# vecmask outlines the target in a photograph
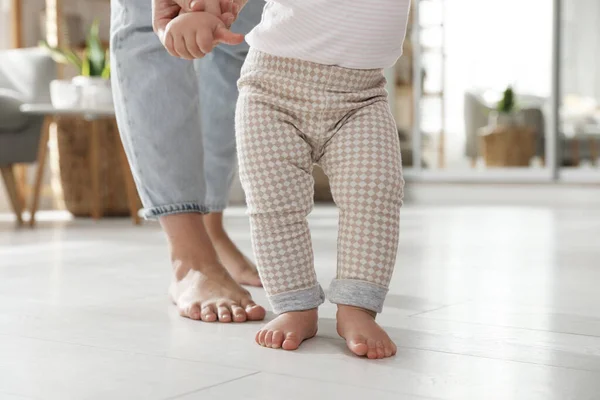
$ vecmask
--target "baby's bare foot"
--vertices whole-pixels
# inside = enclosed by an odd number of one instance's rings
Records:
[[[375,313],[367,310],[351,306],[343,305],[338,305],[337,318],[337,330],[339,335],[346,340],[348,348],[355,354],[359,356],[365,356],[371,359],[378,359],[390,357],[396,354],[397,348],[387,334],[375,321]]]
[[[207,322],[244,322],[248,320],[255,321],[264,319],[265,311],[263,307],[255,304],[249,292],[236,283],[226,270],[221,265],[217,265],[203,268],[202,271],[190,268],[179,261],[175,268],[175,276],[170,288],[170,296],[179,309],[181,315],[196,320],[201,320]]]
[[[313,310],[290,312],[282,314],[265,325],[256,335],[255,340],[259,345],[275,349],[282,348],[285,350],[296,350],[302,342],[315,336],[317,332],[318,318],[318,309],[311,309]]]

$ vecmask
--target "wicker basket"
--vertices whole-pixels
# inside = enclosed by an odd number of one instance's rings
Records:
[[[78,117],[60,117],[56,119],[58,132],[57,139],[58,143],[60,174],[66,208],[74,215],[78,217],[86,217],[91,215],[91,181],[88,152],[89,136],[90,123]],[[103,216],[129,216],[125,185],[123,178],[119,155],[121,145],[115,118],[98,121],[100,134],[99,141],[100,177],[99,175],[101,206]]]
[[[501,126],[503,125],[492,128],[483,128],[480,132],[480,139],[481,153],[483,156],[487,167],[528,167],[536,152],[536,135],[534,130],[528,127],[522,126]]]

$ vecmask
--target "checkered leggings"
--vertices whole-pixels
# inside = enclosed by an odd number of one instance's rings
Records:
[[[324,294],[316,278],[310,234],[306,218],[313,206],[313,164],[319,164],[328,175],[334,200],[340,211],[338,241],[337,275],[330,287],[328,299],[336,304],[347,304],[380,312],[395,265],[399,230],[399,213],[402,202],[403,186],[399,141],[395,123],[389,109],[382,70],[355,70],[278,57],[251,50],[244,65],[239,83],[240,93],[236,115],[236,130],[241,181],[246,194],[251,225],[253,246],[260,274],[274,311],[278,313],[315,308],[323,302]]]

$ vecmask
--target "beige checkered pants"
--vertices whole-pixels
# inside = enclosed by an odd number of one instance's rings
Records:
[[[382,70],[354,70],[273,56],[252,49],[244,65],[239,83],[240,92],[236,115],[236,129],[241,181],[246,194],[251,225],[253,246],[260,274],[274,311],[278,313],[316,308],[324,301],[324,294],[316,278],[310,234],[306,218],[313,206],[313,165],[318,163],[329,177],[334,200],[340,211],[338,241],[337,277],[331,284],[328,296],[333,303],[352,305],[380,312],[394,268],[399,234],[399,213],[402,202],[403,186],[399,141],[395,123],[389,109]]]

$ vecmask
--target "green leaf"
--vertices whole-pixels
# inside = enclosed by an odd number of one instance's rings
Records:
[[[48,50],[56,62],[74,65],[80,72],[84,76],[109,78],[110,74],[110,67],[108,51],[105,51],[99,36],[99,22],[96,18],[91,26],[86,39],[86,48],[84,52],[83,58],[79,57],[72,49],[61,49],[50,46],[47,41],[40,41],[40,45]]]
[[[65,55],[69,62],[73,65],[80,71],[82,67],[82,60],[73,50],[69,49],[65,51]]]
[[[104,50],[99,35],[99,22],[97,18],[93,23],[91,27],[86,41],[87,47],[89,66],[89,76],[101,76],[104,70],[106,63],[105,51]]]
[[[105,60],[105,65],[103,70],[101,76],[103,79],[110,79],[110,70],[111,72],[110,65],[110,55],[109,50],[106,50]]]
[[[102,78],[105,79],[109,80],[110,78],[110,64],[107,64],[104,69],[101,75]]]
[[[503,97],[497,106],[498,111],[502,113],[510,113],[516,110],[516,106],[515,95],[513,90],[511,86],[508,86],[503,93]]]
[[[91,70],[90,61],[88,55],[88,50],[86,49],[84,53],[81,70],[81,75],[83,76],[87,76],[87,77],[91,76]]]
[[[42,48],[43,47],[49,51],[51,55],[54,60],[55,61],[59,63],[68,64],[69,62],[68,58],[63,50],[51,46],[45,41],[40,41],[39,44]]]

